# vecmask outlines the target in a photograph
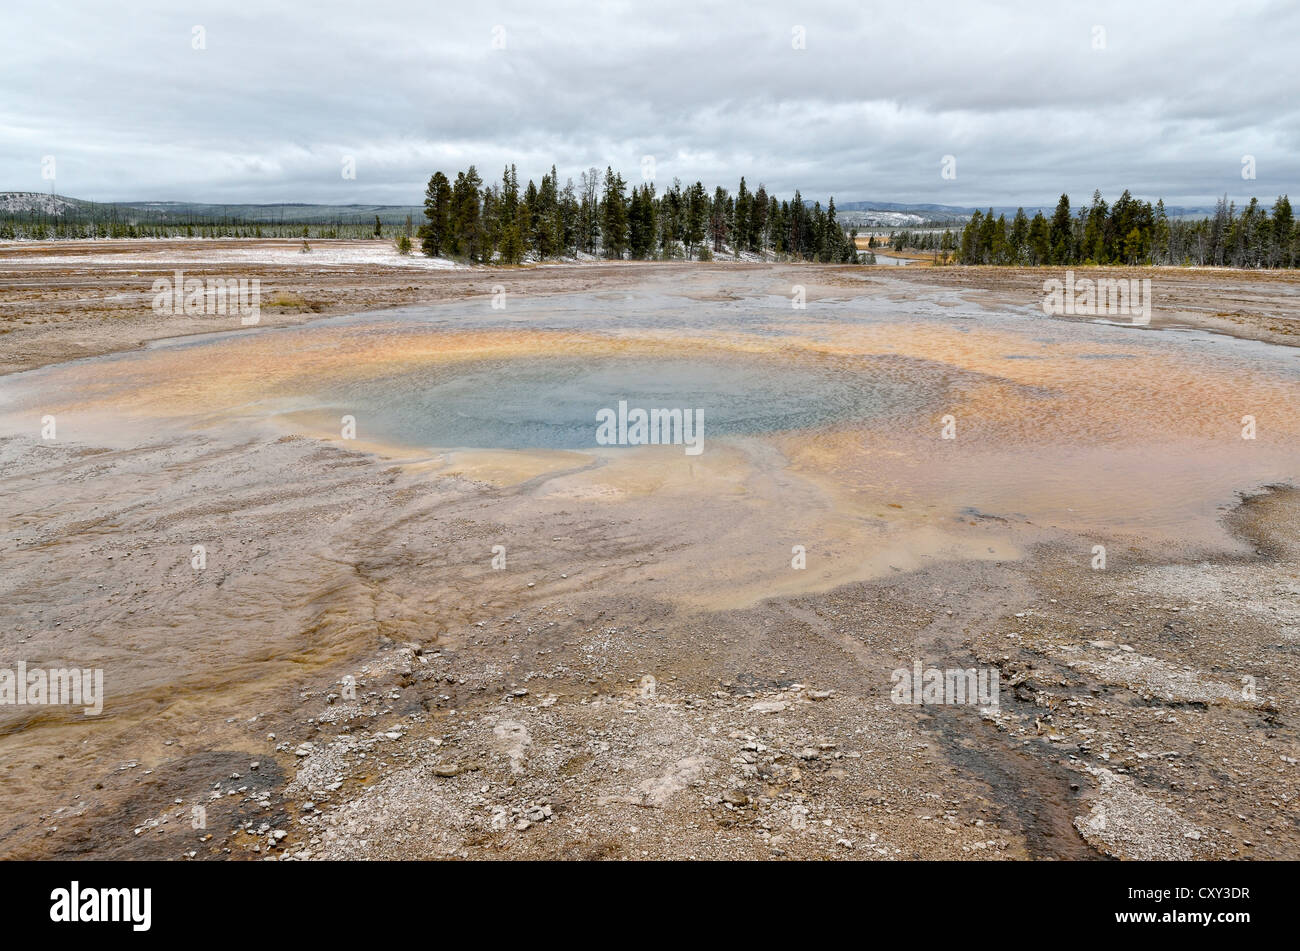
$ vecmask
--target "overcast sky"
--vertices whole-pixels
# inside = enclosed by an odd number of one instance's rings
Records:
[[[4,0],[0,34],[0,190],[51,190],[41,160],[53,155],[57,193],[96,200],[182,200],[224,202],[418,203],[430,173],[474,164],[491,181],[513,160],[525,180],[557,164],[562,178],[609,164],[639,182],[643,156],[654,156],[656,182],[701,180],[733,189],[740,175],[783,196],[799,186],[805,197],[976,205],[1052,204],[1063,189],[1084,200],[1098,187],[1109,200],[1124,188],[1177,205],[1210,203],[1217,194],[1267,199],[1300,192],[1300,5],[1292,0],[1125,2],[740,2],[387,2],[380,0],[215,3]],[[1254,156],[1256,180],[1242,180],[1243,156]],[[942,176],[944,156],[955,158],[955,178]],[[343,177],[347,157],[355,162],[355,179]],[[806,49],[793,49],[800,26]]]

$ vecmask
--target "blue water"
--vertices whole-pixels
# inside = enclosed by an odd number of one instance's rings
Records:
[[[698,358],[603,357],[598,361],[568,356],[532,356],[525,360],[486,360],[428,367],[341,385],[326,385],[314,394],[323,403],[363,420],[367,435],[407,444],[442,447],[583,449],[596,446],[597,412],[626,400],[628,408],[702,410],[705,438],[821,428],[839,423],[908,413],[944,392],[942,383],[914,365],[905,369],[897,359],[786,363],[763,359],[702,355]]]

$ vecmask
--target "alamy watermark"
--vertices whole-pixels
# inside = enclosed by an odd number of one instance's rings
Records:
[[[260,321],[260,279],[210,277],[205,280],[185,277],[183,271],[176,270],[173,279],[159,278],[154,281],[152,287],[154,314],[161,316],[239,316],[243,325],[255,325]]]
[[[1151,321],[1151,279],[1080,278],[1076,280],[1073,270],[1066,270],[1065,281],[1050,279],[1043,281],[1044,299],[1042,303],[1042,311],[1047,315],[1112,316],[1130,316],[1134,325],[1147,325]]]
[[[684,445],[686,455],[699,455],[703,450],[703,409],[628,409],[627,400],[619,400],[618,409],[602,408],[596,412],[596,443],[601,446],[614,445],[626,446],[649,445]]]
[[[26,662],[20,661],[15,668],[0,668],[0,705],[65,705],[82,706],[85,716],[97,716],[103,711],[103,669],[59,668],[28,668]]]
[[[74,879],[68,888],[56,888],[50,892],[51,907],[49,914],[51,922],[62,923],[96,922],[101,923],[130,923],[134,932],[145,932],[151,929],[152,888],[126,887],[117,888],[101,887],[83,887]]]
[[[897,704],[922,705],[960,705],[999,706],[999,673],[997,667],[940,669],[936,667],[925,668],[921,660],[915,660],[911,668],[899,668],[892,671],[891,680],[894,685],[891,691],[891,700]]]

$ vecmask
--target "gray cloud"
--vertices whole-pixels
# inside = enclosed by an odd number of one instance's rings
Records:
[[[1098,186],[1110,197],[1124,187],[1177,204],[1205,204],[1218,195],[1274,197],[1300,183],[1300,74],[1294,67],[1300,8],[1286,2],[1099,2],[1056,8],[1035,2],[829,3],[483,3],[455,7],[385,2],[260,3],[232,13],[219,4],[135,3],[128,12],[98,3],[8,1],[0,52],[0,189],[46,190],[40,159],[56,156],[58,192],[100,200],[165,199],[211,201],[418,202],[430,172],[476,164],[489,181],[511,160],[530,178],[556,164],[563,176],[610,164],[635,180],[643,154],[656,156],[657,176],[732,186],[741,174],[783,196],[800,187],[805,196],[969,204],[1050,204],[1063,189],[1082,199]],[[1258,180],[1242,181],[1240,164],[1247,153],[1256,159]],[[940,162],[949,153],[957,160],[956,180],[941,179]],[[791,49],[793,28],[804,28],[807,49]],[[356,161],[356,180],[340,175],[345,155]],[[205,31],[206,49],[191,47],[196,25]],[[505,50],[491,48],[497,26],[504,28]],[[1104,30],[1104,49],[1094,49],[1095,28]]]

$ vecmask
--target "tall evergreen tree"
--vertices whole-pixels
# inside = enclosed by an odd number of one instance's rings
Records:
[[[1069,197],[1063,193],[1060,198],[1051,221],[1049,236],[1050,254],[1050,264],[1066,264],[1072,257],[1072,227]]]
[[[767,225],[767,219],[769,211],[768,198],[764,184],[760,184],[754,195],[749,220],[749,232],[747,238],[748,247],[750,251],[761,252],[765,250]]]
[[[452,188],[451,209],[451,239],[450,250],[452,255],[473,263],[483,260],[483,231],[479,190],[483,182],[472,164],[466,172],[458,173],[456,181]]]
[[[1029,221],[1022,206],[1015,214],[1008,238],[1008,263],[1020,265],[1026,263],[1029,232]]]
[[[1273,227],[1271,235],[1271,248],[1269,256],[1269,266],[1293,267],[1296,263],[1296,224],[1288,196],[1278,196],[1273,209]]]
[[[628,216],[625,194],[625,183],[622,177],[607,167],[604,182],[604,191],[601,204],[601,226],[604,246],[605,258],[622,259],[627,248]]]
[[[688,189],[686,204],[686,217],[685,240],[688,259],[699,248],[706,236],[706,226],[709,210],[709,203],[703,184],[698,181]]]
[[[426,222],[419,230],[422,251],[425,255],[433,257],[443,256],[448,247],[450,224],[451,190],[446,175],[439,170],[433,174],[427,186],[424,205]]]
[[[645,259],[651,256],[655,246],[656,228],[655,203],[652,183],[648,183],[640,188],[633,188],[629,216],[629,254],[634,259]]]

